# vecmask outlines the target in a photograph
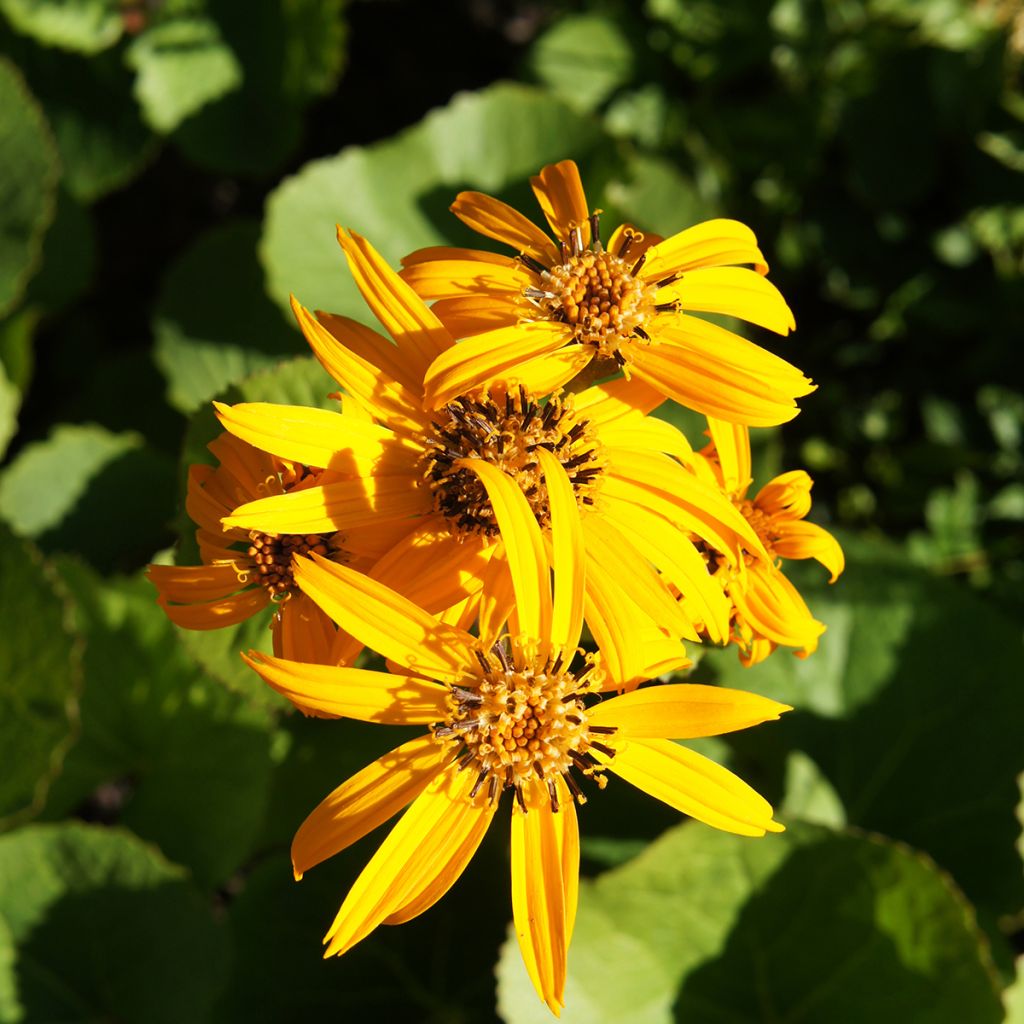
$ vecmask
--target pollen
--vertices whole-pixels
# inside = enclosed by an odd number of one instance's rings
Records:
[[[586,800],[571,772],[576,770],[603,783],[602,766],[592,749],[613,757],[615,751],[597,737],[614,732],[614,728],[589,726],[585,698],[599,687],[600,672],[592,663],[578,676],[562,668],[560,658],[525,664],[511,661],[504,648],[497,644],[488,655],[479,656],[485,672],[478,688],[452,687],[449,699],[450,712],[447,721],[433,727],[434,736],[455,744],[460,770],[475,770],[476,780],[471,797],[484,790],[492,802],[510,787],[525,810],[521,787],[537,776],[546,783],[554,811],[558,811],[557,777],[561,776],[580,804]]]
[[[335,533],[299,535],[281,535],[252,531],[247,552],[258,574],[258,581],[269,593],[272,599],[283,600],[297,589],[293,575],[293,560],[296,555],[307,555],[317,554],[338,561],[347,561],[348,557],[338,542],[340,535]]]
[[[591,247],[583,248],[581,233],[577,228],[570,232],[570,243],[562,246],[563,263],[549,269],[529,264],[540,276],[540,286],[525,288],[524,297],[550,319],[571,325],[576,343],[595,347],[600,357],[614,357],[621,365],[624,361],[619,349],[638,338],[646,339],[645,324],[658,309],[654,301],[655,288],[648,285],[635,276],[644,259],[629,260],[629,247],[642,236],[628,230],[617,254],[603,250],[597,231],[598,216],[591,217]]]
[[[481,459],[501,469],[519,485],[542,529],[550,524],[549,502],[536,451],[542,447],[556,456],[566,472],[580,506],[592,505],[602,472],[601,448],[588,420],[574,413],[572,397],[551,396],[543,405],[534,400],[523,387],[498,395],[494,393],[477,398],[460,397],[442,409],[433,424],[434,434],[423,457],[423,482],[433,490],[434,509],[444,515],[456,535],[478,534],[490,537],[499,533],[496,517],[485,487],[472,469],[456,464],[459,460]]]

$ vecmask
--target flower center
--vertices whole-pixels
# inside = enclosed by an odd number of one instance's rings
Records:
[[[587,420],[574,414],[571,397],[553,396],[541,406],[522,387],[505,393],[502,399],[486,395],[476,398],[461,397],[445,406],[433,423],[434,433],[423,457],[423,480],[433,489],[434,509],[446,516],[455,534],[496,536],[500,530],[487,492],[477,475],[466,466],[456,464],[462,459],[481,459],[501,469],[518,483],[542,529],[550,524],[549,500],[535,451],[543,447],[555,455],[567,473],[579,505],[592,505],[601,473],[600,446]]]
[[[258,581],[270,594],[272,599],[282,599],[294,592],[296,587],[293,575],[293,558],[297,555],[310,555],[314,553],[339,561],[348,561],[348,555],[338,542],[341,536],[337,533],[298,535],[280,535],[254,531],[250,531],[250,545],[247,552],[255,565],[259,575]]]
[[[618,254],[604,251],[598,233],[598,217],[596,213],[591,219],[591,247],[584,249],[579,228],[571,231],[569,245],[563,244],[563,263],[549,270],[532,260],[524,262],[540,276],[540,287],[530,287],[524,290],[524,296],[550,319],[571,325],[576,343],[592,345],[602,357],[614,357],[620,365],[625,361],[618,350],[635,336],[646,339],[644,324],[657,309],[653,297],[655,289],[643,283],[636,275],[643,262],[643,256],[636,260],[629,258],[629,249],[638,237],[635,232],[627,231]]]
[[[594,737],[615,732],[614,728],[589,725],[584,696],[599,687],[599,671],[591,664],[579,677],[561,668],[561,658],[531,665],[514,663],[501,645],[495,645],[490,655],[479,654],[485,673],[478,688],[451,687],[448,719],[433,728],[434,736],[456,743],[460,769],[474,768],[477,775],[471,798],[486,785],[488,800],[495,801],[504,789],[513,788],[518,802],[525,808],[521,788],[535,776],[546,783],[554,811],[558,810],[557,776],[561,776],[580,804],[586,799],[570,772],[574,768],[604,784],[600,763],[590,752],[591,747],[610,757],[615,752]]]

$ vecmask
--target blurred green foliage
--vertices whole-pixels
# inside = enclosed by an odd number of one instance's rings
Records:
[[[265,620],[217,634],[181,633],[164,618],[139,570],[152,558],[196,558],[180,499],[186,469],[216,432],[209,399],[325,403],[333,384],[309,358],[287,310],[288,296],[369,322],[334,241],[336,222],[365,233],[392,262],[416,246],[472,240],[446,208],[460,188],[491,191],[537,218],[526,179],[547,161],[573,157],[608,228],[624,218],[664,235],[711,216],[735,216],[754,227],[800,328],[775,348],[819,382],[794,422],[754,438],[757,479],[803,465],[814,475],[816,520],[842,529],[851,567],[832,588],[813,570],[798,576],[812,609],[829,627],[818,654],[802,662],[784,652],[745,672],[730,651],[708,653],[696,678],[760,691],[797,707],[778,724],[704,745],[781,805],[790,833],[756,842],[710,832],[616,783],[580,811],[586,881],[570,963],[567,1020],[994,1022],[1023,1020],[1021,780],[1020,620],[1024,609],[1024,362],[1016,356],[1024,321],[1024,5],[1014,0],[670,0],[532,3],[527,0],[459,0],[443,10],[406,0],[0,0],[0,605],[9,631],[0,648],[0,1020],[277,1021],[326,1013],[442,1021],[547,1019],[508,943],[507,835],[497,824],[464,878],[437,908],[401,929],[383,929],[339,961],[320,962],[318,940],[375,840],[372,836],[294,886],[285,851],[302,817],[347,775],[403,740],[404,731],[293,716],[235,657],[239,647],[267,645]],[[700,444],[699,422],[679,409],[666,410]]]

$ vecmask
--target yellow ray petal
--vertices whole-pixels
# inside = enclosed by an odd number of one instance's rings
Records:
[[[375,467],[407,465],[415,460],[418,449],[385,427],[363,421],[331,410],[266,403],[244,403],[232,406],[214,402],[218,417],[226,428],[249,443],[281,457],[315,467],[330,468],[338,472],[365,472]]]
[[[758,246],[754,233],[745,224],[729,219],[714,219],[693,226],[665,239],[647,252],[647,259],[640,276],[647,281],[658,281],[676,273],[684,273],[703,267],[715,267],[739,264],[752,264],[758,274],[765,275],[768,271],[768,266]]]
[[[341,851],[389,819],[419,795],[439,772],[450,753],[431,735],[424,735],[399,746],[352,776],[322,801],[310,814],[299,828],[292,842],[291,855],[295,878],[300,880],[306,871]]]
[[[810,511],[812,503],[811,494],[813,482],[809,475],[804,470],[794,470],[779,475],[762,487],[755,497],[754,503],[769,516],[790,519],[803,519]]]
[[[562,241],[568,241],[570,228],[575,224],[581,228],[583,247],[589,246],[590,238],[589,211],[577,166],[572,160],[564,160],[554,164],[545,166],[538,175],[531,178],[531,186],[550,226],[557,238]]]
[[[225,431],[208,444],[207,448],[220,464],[213,476],[217,483],[224,484],[228,493],[237,494],[245,499],[256,497],[266,492],[267,478],[276,476],[279,467],[274,457]]]
[[[745,585],[734,583],[730,588],[730,595],[738,612],[757,632],[774,643],[799,649],[808,654],[817,648],[818,639],[825,630],[825,626],[813,617],[799,593],[782,572],[766,565],[756,565],[746,574]]]
[[[198,526],[218,536],[223,532],[219,520],[233,509],[234,501],[229,505],[219,498],[207,488],[216,471],[213,467],[195,464],[189,467],[186,500],[186,510],[191,520]]]
[[[592,353],[583,346],[570,346],[518,364],[509,374],[507,380],[509,387],[521,385],[532,395],[546,395],[560,388],[579,373],[591,361]]]
[[[600,433],[602,443],[619,448],[637,448],[672,455],[687,465],[692,459],[693,450],[688,440],[679,429],[666,421],[653,416],[646,416],[637,412],[619,418],[605,426]]]
[[[708,417],[708,423],[711,439],[714,444],[721,470],[724,489],[731,494],[745,495],[751,481],[751,456],[749,430],[746,426]]]
[[[391,476],[370,476],[313,487],[248,503],[235,510],[224,524],[248,530],[256,529],[270,533],[320,533],[372,525],[428,513],[431,506],[429,492],[417,486],[416,476],[411,473]]]
[[[449,688],[421,678],[360,669],[310,664],[275,658],[260,652],[250,652],[244,659],[268,685],[301,709],[327,713],[341,717],[392,724],[425,724],[440,721],[446,716]]]
[[[611,424],[624,417],[632,416],[638,413],[646,415],[664,403],[666,397],[659,391],[640,379],[620,377],[591,387],[575,395],[574,407],[578,414],[585,416],[591,423],[602,425]]]
[[[288,660],[322,665],[331,664],[331,652],[337,630],[327,616],[304,594],[298,593],[291,595],[279,610],[279,625],[276,634],[279,639],[280,657]]]
[[[767,388],[764,383],[748,374],[733,373],[719,364],[685,348],[666,345],[653,345],[634,351],[631,362],[631,373],[658,389],[668,397],[699,413],[753,426],[773,426],[792,420],[800,411],[793,398],[779,391]]]
[[[466,835],[473,829],[477,817],[494,813],[482,800],[471,802],[467,794],[474,781],[471,771],[460,773],[450,768],[440,772],[414,801],[392,830],[354,883],[325,938],[325,956],[340,955],[371,932],[379,924],[421,895],[432,879],[436,878]]]
[[[514,250],[530,255],[549,268],[560,261],[558,250],[549,237],[527,218],[508,204],[479,192],[466,191],[460,193],[450,208],[455,215],[471,228],[479,233],[511,246]]]
[[[482,586],[480,575],[488,561],[495,542],[474,535],[457,541],[442,516],[432,515],[420,522],[367,571],[372,578],[400,593],[413,603],[432,614],[437,614],[478,592]]]
[[[204,603],[181,605],[170,604],[162,598],[158,602],[172,622],[183,628],[198,630],[211,630],[239,624],[266,607],[270,600],[267,591],[260,587],[250,589],[221,600]]]
[[[397,907],[382,923],[392,925],[404,923],[420,915],[441,899],[458,879],[472,858],[489,827],[499,803],[495,800],[480,807],[478,813],[465,815],[461,818],[459,831],[450,835],[448,849],[443,857],[438,858],[433,864],[433,872],[422,879],[418,886],[401,906]]]
[[[545,644],[549,642],[552,616],[548,565],[540,528],[527,500],[516,482],[502,470],[480,459],[458,459],[453,462],[454,467],[464,468],[476,474],[485,488],[499,528],[516,597],[516,607],[520,629],[526,638]]]
[[[589,724],[616,727],[616,737],[651,739],[656,738],[687,739],[719,735],[747,728],[766,721],[775,720],[790,707],[752,693],[722,687],[693,684],[665,684],[640,689],[608,700],[597,706],[587,715]]]
[[[696,311],[734,316],[785,336],[796,327],[792,312],[776,287],[755,271],[738,267],[709,267],[694,270],[686,274],[678,281],[659,290],[657,297],[658,302],[678,301],[685,312]]]
[[[627,233],[632,233],[632,238],[625,252],[625,258],[632,261],[636,260],[654,246],[664,241],[663,237],[653,232],[642,232],[634,225],[627,222],[620,225],[614,230],[608,241],[607,250],[616,255],[622,256],[623,250],[627,237]]]
[[[515,605],[515,594],[512,578],[508,568],[504,542],[499,541],[492,551],[488,562],[481,575],[481,591],[476,595],[478,622],[478,631],[482,646],[487,650],[497,641],[507,620]]]
[[[342,629],[356,637],[368,647],[410,671],[428,678],[460,683],[479,676],[480,669],[473,652],[475,641],[469,634],[440,623],[432,616],[389,588],[346,567],[321,559],[296,558],[294,573],[297,583]]]
[[[842,549],[835,537],[818,525],[801,520],[775,522],[773,530],[773,548],[780,557],[788,559],[799,559],[814,558],[826,568],[830,574],[829,582],[834,583],[845,568],[845,557]]]
[[[467,259],[461,260],[450,259],[418,263],[403,269],[401,276],[421,297],[428,300],[456,298],[482,294],[497,302],[514,302],[536,279],[522,264],[510,258],[505,258],[502,264]]]
[[[784,828],[772,818],[772,808],[759,794],[731,772],[706,757],[666,739],[630,739],[618,745],[608,768],[633,785],[681,812],[722,830],[742,835],[763,836],[767,831],[780,832]]]
[[[698,631],[706,631],[712,643],[721,644],[728,640],[731,605],[720,583],[709,574],[707,565],[686,534],[661,516],[638,504],[621,502],[603,495],[601,511],[627,535],[645,556],[656,566],[684,597],[686,613],[696,618],[691,624],[695,630],[682,634],[696,640]]]
[[[517,805],[513,806],[511,837],[511,862],[513,917],[517,937],[527,970],[539,996],[557,1016],[564,1005],[564,989],[570,924],[567,916],[569,891],[576,887],[571,851],[578,842],[576,819],[560,809],[553,812],[549,793],[541,780],[532,780],[523,790],[526,813]]]
[[[526,322],[503,328],[466,340],[446,351],[430,367],[424,379],[426,408],[438,408],[458,396],[496,380],[514,375],[517,365],[559,349],[571,340],[571,332],[567,325],[543,322]]]
[[[420,407],[421,395],[412,393],[373,364],[347,348],[292,296],[291,304],[293,312],[314,354],[327,371],[370,416],[383,422],[388,428],[415,435],[422,430],[426,422]]]
[[[577,647],[582,629],[585,587],[586,551],[583,526],[573,487],[562,465],[553,453],[543,448],[537,448],[535,452],[543,475],[551,512],[551,525],[552,567],[554,574],[554,589],[549,636],[553,651],[563,651],[566,665],[570,662]]]
[[[505,254],[475,249],[444,246],[432,246],[418,249],[400,259],[402,267],[406,268],[440,260],[466,260],[489,263],[501,266],[507,266],[511,258]],[[465,193],[470,195],[474,193]]]
[[[418,295],[383,259],[366,239],[354,232],[347,232],[339,227],[338,239],[346,255],[354,279],[364,298],[385,330],[392,336],[401,352],[402,361],[414,368],[420,377],[432,360],[453,344],[451,336]]]
[[[439,300],[433,304],[432,309],[453,336],[461,339],[517,324],[520,317],[520,310],[516,306],[503,303],[497,303],[491,298],[484,296],[465,297]]]
[[[249,560],[242,552],[238,552],[238,569],[232,564],[191,566],[149,565],[146,574],[164,600],[182,603],[198,603],[225,598],[241,590],[251,581],[245,574],[249,566]]]
[[[317,310],[316,315],[321,324],[341,345],[372,365],[414,395],[420,395],[422,390],[422,376],[416,372],[416,367],[403,360],[402,351],[394,342],[368,327],[348,317]]]
[[[609,576],[618,577],[623,594],[629,597],[641,611],[666,632],[676,637],[693,632],[683,615],[681,607],[647,559],[631,541],[634,530],[622,531],[611,521],[599,515],[588,515],[584,524],[587,546],[588,564],[595,561]]]

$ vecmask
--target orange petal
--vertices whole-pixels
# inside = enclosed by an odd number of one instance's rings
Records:
[[[518,263],[506,257],[503,266],[494,263],[468,260],[444,260],[418,263],[403,270],[401,277],[423,298],[427,300],[484,295],[496,302],[512,302],[534,282],[534,276]]]
[[[590,238],[589,210],[577,166],[574,161],[564,160],[555,164],[545,166],[537,176],[531,178],[531,186],[553,232],[559,240],[567,243],[571,227],[577,226],[581,229],[583,247],[589,246]]]
[[[504,202],[478,192],[467,191],[459,194],[450,209],[462,221],[479,233],[511,246],[514,250],[531,256],[548,268],[561,261],[558,250],[545,233],[526,217]]]
[[[237,552],[238,568],[233,564],[185,566],[149,565],[146,575],[157,588],[162,599],[179,603],[201,603],[228,597],[247,586],[251,581],[245,573],[250,568],[250,559],[241,552]]]
[[[172,622],[183,628],[198,630],[211,630],[239,624],[266,607],[271,602],[268,593],[261,587],[255,587],[221,600],[206,603],[182,605],[169,604],[163,598],[158,602]]]

